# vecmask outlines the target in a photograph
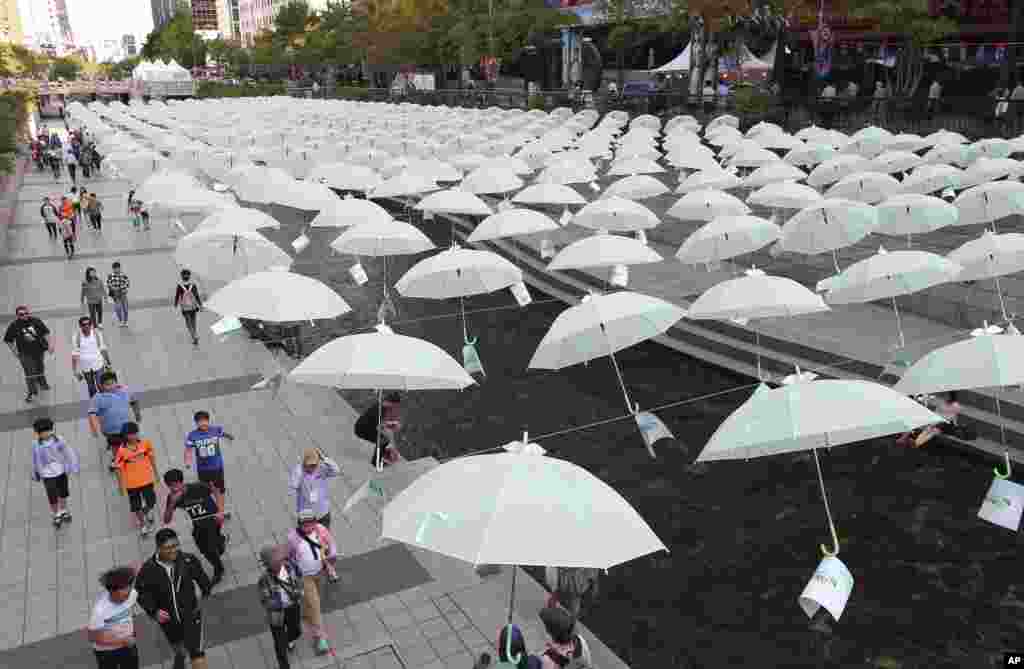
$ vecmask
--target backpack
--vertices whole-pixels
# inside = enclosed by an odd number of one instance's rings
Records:
[[[552,650],[548,650],[543,654],[548,657],[561,669],[592,669],[591,655],[589,647],[585,640],[578,634],[574,634],[575,650],[570,658],[565,658],[559,655]]]
[[[194,284],[187,286],[179,283],[179,288],[183,290],[181,298],[179,300],[179,307],[184,311],[188,311],[197,310],[194,293],[193,295]]]

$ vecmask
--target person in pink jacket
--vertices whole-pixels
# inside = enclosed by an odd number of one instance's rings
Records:
[[[297,565],[303,581],[303,617],[311,633],[317,655],[324,655],[330,651],[330,645],[326,637],[322,623],[319,578],[325,571],[332,583],[338,581],[335,566],[337,558],[337,545],[329,529],[317,522],[316,514],[311,510],[304,510],[298,514],[298,526],[291,530],[288,536],[289,556]]]

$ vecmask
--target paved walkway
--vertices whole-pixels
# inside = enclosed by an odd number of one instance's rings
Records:
[[[250,387],[278,367],[264,347],[238,333],[218,341],[207,330],[217,316],[201,313],[202,345],[196,350],[189,343],[180,317],[170,306],[176,276],[169,225],[154,224],[152,232],[133,231],[122,212],[128,184],[107,179],[88,184],[106,204],[108,215],[102,235],[83,231],[76,260],[66,261],[39,221],[38,208],[43,194],[58,195],[63,190],[42,174],[30,172],[16,199],[14,220],[0,231],[0,313],[11,315],[17,304],[28,303],[52,330],[57,353],[46,361],[51,390],[35,405],[25,405],[21,368],[11,355],[0,356],[0,477],[0,547],[6,568],[0,572],[0,596],[6,604],[0,617],[0,666],[93,666],[83,630],[103,569],[150,556],[152,541],[139,539],[116,481],[107,471],[102,445],[88,434],[84,390],[70,375],[70,340],[79,313],[79,288],[86,266],[96,266],[105,277],[113,260],[120,260],[131,280],[129,329],[108,326],[105,331],[115,369],[141,399],[144,435],[154,440],[160,471],[183,464],[182,441],[194,411],[205,407],[238,438],[226,448],[230,542],[225,581],[208,606],[211,668],[258,669],[277,666],[253,587],[259,575],[256,554],[262,545],[282,541],[294,518],[285,487],[288,471],[309,444],[322,448],[341,463],[345,472],[334,488],[333,524],[342,554],[342,583],[327,602],[325,621],[337,646],[337,657],[314,658],[307,643],[301,643],[296,666],[395,667],[468,669],[476,655],[489,648],[506,615],[511,575],[508,569],[482,579],[468,564],[379,539],[379,510],[366,503],[342,516],[343,501],[371,474],[366,447],[351,434],[356,412],[336,393],[315,387],[284,385],[278,395]],[[31,421],[40,414],[53,416],[59,433],[78,449],[82,459],[82,475],[71,478],[73,523],[56,532],[51,526],[44,490],[30,480]],[[545,637],[536,614],[545,597],[541,588],[520,570],[514,621],[522,626],[531,645],[539,649]],[[137,618],[144,666],[169,666],[166,649],[145,616]],[[616,669],[626,666],[585,629],[599,668]],[[408,480],[434,462],[422,459],[391,475]],[[187,550],[195,550],[185,520],[175,522]]]

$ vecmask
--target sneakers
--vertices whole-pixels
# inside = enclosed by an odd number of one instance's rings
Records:
[[[61,513],[62,518],[63,522],[70,523],[72,520],[72,516],[70,512],[65,509]]]
[[[33,403],[36,396],[36,393],[28,393],[25,398],[25,402],[28,403]]]
[[[318,638],[316,642],[315,647],[316,654],[321,656],[326,654],[330,652],[330,646],[326,639],[322,638]]]
[[[55,513],[53,517],[53,524],[55,528],[60,528],[63,521],[63,514],[59,513]]]

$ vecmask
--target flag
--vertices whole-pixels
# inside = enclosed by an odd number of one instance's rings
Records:
[[[377,481],[373,479],[369,479],[360,486],[349,498],[346,502],[343,508],[343,513],[347,513],[350,509],[364,500],[371,498],[386,499],[388,497],[384,490],[383,486]]]
[[[660,419],[652,413],[648,412],[636,412],[635,419],[646,446],[652,458],[656,457],[652,446],[657,442],[663,439],[674,439],[674,436]]]

